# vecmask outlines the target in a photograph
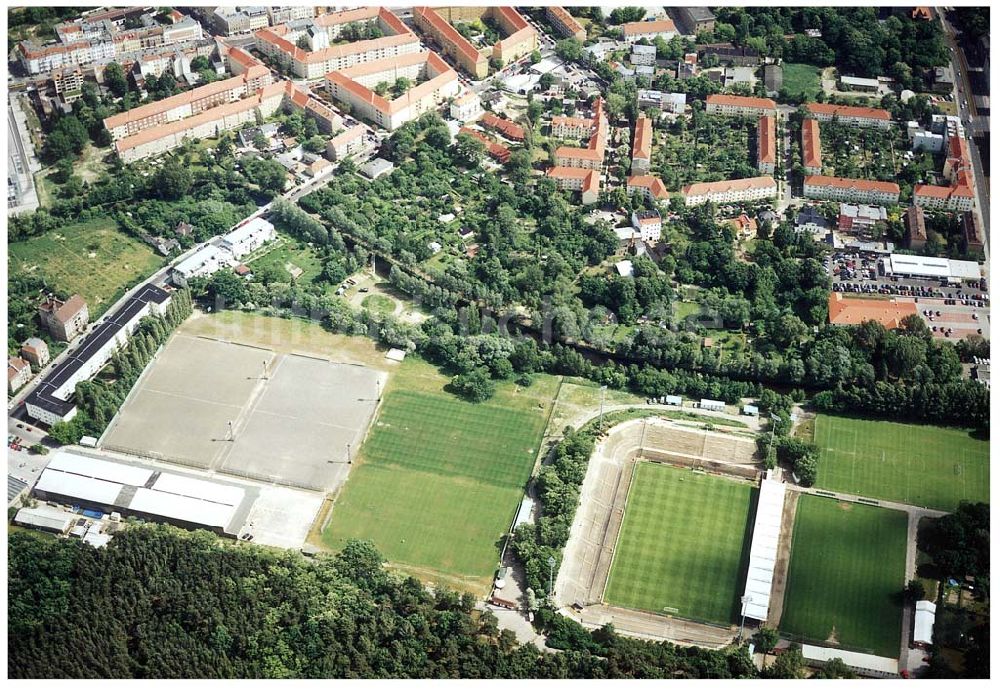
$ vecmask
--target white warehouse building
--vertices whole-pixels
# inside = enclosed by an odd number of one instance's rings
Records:
[[[240,259],[276,237],[275,228],[270,222],[258,216],[237,227],[222,237],[221,245],[236,259]]]
[[[209,275],[224,267],[230,267],[236,264],[232,253],[228,249],[208,244],[173,267],[171,274],[171,280],[180,287],[186,287],[190,279]]]

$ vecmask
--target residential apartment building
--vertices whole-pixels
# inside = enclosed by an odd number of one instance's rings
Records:
[[[450,105],[450,114],[451,118],[459,121],[465,123],[473,121],[479,118],[484,112],[478,94],[471,91],[457,97]]]
[[[545,10],[546,18],[564,38],[570,38],[582,42],[586,40],[587,36],[587,32],[577,20],[565,9],[559,6],[546,6]]]
[[[226,103],[233,103],[253,94],[273,82],[270,70],[262,65],[255,65],[247,69],[243,74],[228,79],[210,83],[200,87],[105,118],[104,123],[113,140],[117,141],[145,130],[187,118]]]
[[[643,109],[652,107],[660,109],[663,113],[682,114],[685,112],[686,102],[686,94],[682,93],[667,93],[656,90],[642,89],[638,89],[637,94],[637,104],[640,109]]]
[[[678,33],[673,21],[669,19],[660,19],[662,20],[633,22],[625,23],[622,28],[623,32],[623,37],[626,42],[631,44],[644,39],[652,42],[658,37],[668,41],[678,34]]]
[[[696,35],[702,32],[710,32],[714,30],[715,22],[715,18],[710,8],[706,7],[682,7],[678,8],[673,8],[674,15],[687,35]]]
[[[818,121],[813,119],[804,119],[802,122],[802,129],[801,133],[802,141],[802,164],[807,175],[822,175],[822,151],[820,135],[820,127]]]
[[[538,48],[538,34],[513,7],[492,6],[488,7],[413,7],[413,18],[418,30],[432,38],[444,54],[454,60],[459,67],[477,79],[481,79],[488,75],[488,57],[481,52],[455,29],[451,22],[489,19],[500,27],[502,36],[492,47],[492,56],[504,65],[517,60]]]
[[[85,301],[80,295],[76,294],[64,301],[54,297],[50,297],[41,303],[37,309],[42,323],[54,338],[68,343],[83,332],[89,321],[89,310]]]
[[[241,224],[223,236],[219,245],[230,252],[234,258],[240,259],[251,253],[276,237],[275,228],[271,223],[260,217],[255,217]]]
[[[331,138],[327,144],[326,155],[330,160],[339,161],[356,154],[368,148],[367,135],[370,130],[362,124],[358,124]]]
[[[888,217],[885,207],[861,204],[855,205],[841,202],[838,217],[838,229],[843,232],[871,235],[877,223],[885,223]]]
[[[896,183],[865,180],[851,179],[818,175],[810,175],[805,178],[803,186],[804,196],[808,198],[856,203],[884,205],[896,205],[899,200],[899,187]]]
[[[351,105],[352,113],[391,131],[429,111],[435,110],[460,92],[461,86],[457,74],[435,52],[426,52],[379,60],[326,74],[326,87],[332,99]],[[404,77],[417,84],[399,97],[390,101],[371,90],[380,82],[393,82],[400,77]]]
[[[630,56],[630,61],[633,65],[640,66],[654,66],[656,63],[656,47],[651,45],[634,44]]]
[[[595,203],[599,200],[600,182],[600,174],[598,170],[570,167],[557,166],[551,168],[546,172],[546,176],[555,181],[560,190],[577,191],[581,193],[581,202],[585,205]]]
[[[733,203],[754,201],[777,197],[777,184],[773,178],[769,176],[704,183],[695,183],[682,188],[681,193],[687,206],[699,205],[707,202],[720,203]]]
[[[626,184],[626,190],[630,198],[634,193],[639,193],[648,200],[664,200],[668,198],[669,194],[664,184],[660,178],[647,175],[638,175],[628,177]]]
[[[509,161],[511,154],[509,148],[493,140],[476,130],[464,126],[460,128],[459,133],[468,135],[482,143],[485,147],[488,154],[500,164],[504,164]]]
[[[226,36],[234,36],[249,33],[269,26],[270,20],[266,6],[251,6],[249,7],[217,7],[212,10],[210,16],[210,21],[217,32]]]
[[[766,115],[760,118],[758,126],[758,142],[757,161],[758,171],[766,175],[774,175],[777,157],[776,132],[776,120],[774,116]]]
[[[302,6],[292,6],[266,7],[270,25],[274,26],[287,23],[293,21],[309,19],[315,16],[316,8],[309,5]]]
[[[887,110],[855,106],[836,105],[825,103],[810,103],[805,106],[810,115],[821,122],[830,122],[835,120],[854,127],[888,129],[892,123],[891,115]]]
[[[519,142],[525,141],[525,132],[524,128],[509,120],[500,117],[491,112],[485,112],[480,120],[480,124],[486,128],[493,130],[501,134],[508,139]]]
[[[21,346],[19,353],[21,357],[37,367],[42,367],[46,365],[50,359],[49,349],[45,341],[36,337],[30,337]]]
[[[662,229],[662,219],[660,213],[655,210],[642,210],[633,212],[631,217],[632,227],[638,230],[641,239],[645,242],[654,243],[660,240]]]
[[[706,98],[706,113],[729,116],[744,116],[759,117],[767,115],[773,116],[777,114],[775,101],[763,98],[739,96],[724,94],[712,94]]]
[[[557,167],[576,167],[595,170],[600,170],[603,164],[608,133],[608,122],[603,110],[603,101],[599,96],[593,103],[594,115],[590,129],[591,133],[587,148],[583,148],[563,146],[557,148],[554,154]]]
[[[981,253],[984,249],[984,233],[978,216],[973,211],[965,211],[962,216],[962,225],[963,239],[966,250],[971,253]]]
[[[8,394],[12,394],[19,389],[31,379],[32,375],[30,364],[26,361],[18,357],[8,357]]]
[[[907,230],[907,247],[913,250],[921,250],[926,246],[927,236],[924,210],[918,206],[909,206],[905,215],[905,223]]]
[[[652,122],[644,116],[637,117],[633,135],[632,148],[631,175],[649,174],[652,156],[653,136]]]
[[[965,184],[945,187],[932,185],[920,184],[914,186],[913,199],[915,204],[923,208],[961,212],[973,210],[975,203],[974,194],[970,185]]]
[[[731,43],[708,44],[700,48],[702,59],[715,58],[721,64],[742,67],[749,67],[756,68],[760,63],[760,56],[757,50],[747,47],[736,47]]]
[[[255,46],[261,53],[287,65],[296,78],[321,79],[329,72],[345,69],[356,65],[421,52],[419,38],[389,9],[382,7],[368,7],[321,15],[313,20],[273,26],[254,33]],[[338,40],[345,27],[367,23],[376,26],[384,36],[374,39],[369,39],[331,45]],[[305,50],[296,44],[303,35],[309,36],[313,42],[313,50]]]
[[[589,138],[593,129],[593,120],[585,118],[564,116],[553,116],[551,123],[551,133],[552,137],[562,139],[580,139]]]

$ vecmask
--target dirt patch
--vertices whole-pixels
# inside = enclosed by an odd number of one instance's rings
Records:
[[[838,508],[844,511],[850,511],[853,509],[853,505],[849,503],[845,502],[838,502]]]
[[[839,640],[837,636],[837,631],[835,625],[831,630],[830,634],[824,642],[831,645],[839,646],[840,644]]]

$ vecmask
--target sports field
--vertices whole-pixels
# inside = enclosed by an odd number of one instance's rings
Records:
[[[753,490],[751,484],[648,462],[638,462],[605,594],[605,601],[609,604],[658,612],[668,612],[682,617],[725,624],[735,623],[743,586],[745,547]]]
[[[961,500],[989,502],[989,441],[972,438],[966,430],[818,415],[815,426],[815,442],[821,450],[816,487],[944,510],[954,510]]]
[[[70,294],[79,293],[88,303],[91,320],[95,319],[130,285],[153,272],[162,265],[164,260],[147,245],[116,230],[114,221],[104,219],[64,226],[35,237],[8,244],[10,273],[23,273],[43,277],[50,287]]]
[[[477,405],[463,401],[442,390],[448,380],[425,362],[409,357],[394,373],[376,421],[361,452],[360,465],[355,467],[336,501],[323,540],[328,546],[338,550],[350,538],[371,539],[391,563],[425,580],[438,581],[481,593],[490,581],[499,557],[498,542],[508,529],[534,463],[557,384],[554,378],[540,375],[529,389],[503,383],[492,401]]]
[[[811,101],[821,87],[820,70],[812,65],[801,63],[784,63],[783,68],[783,88],[791,94],[808,96]]]
[[[845,648],[894,658],[899,654],[902,610],[897,598],[904,586],[907,517],[903,512],[865,505],[842,503],[824,497],[801,495],[798,503],[792,541],[788,579],[780,630],[803,640],[835,642]]]

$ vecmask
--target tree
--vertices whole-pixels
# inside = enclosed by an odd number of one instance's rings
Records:
[[[29,450],[32,454],[41,455],[47,455],[49,451],[45,446],[40,443],[35,443],[30,446]]]
[[[481,163],[485,154],[485,145],[477,139],[465,133],[459,133],[456,137],[455,141],[456,161],[465,167],[472,168],[478,167]]]
[[[922,581],[915,579],[909,581],[904,591],[904,597],[908,602],[913,603],[926,599],[926,590]]]
[[[491,56],[488,63],[489,67],[491,73],[495,73],[503,68],[503,62],[499,58],[495,56]]]
[[[306,140],[302,145],[304,150],[315,153],[319,153],[325,150],[326,146],[326,141],[322,136],[316,135]]]
[[[267,138],[260,129],[257,129],[252,138],[252,145],[258,150],[263,152],[269,148],[269,142]]]
[[[989,575],[989,505],[985,503],[972,503],[962,502],[954,513],[932,520],[918,532],[918,547],[930,556],[941,575],[961,580],[968,576],[985,580]]]
[[[561,40],[556,43],[555,50],[556,54],[562,59],[566,61],[579,61],[583,54],[583,47],[579,42],[571,38]]]
[[[186,196],[192,186],[193,180],[191,171],[186,167],[175,157],[171,157],[157,172],[154,178],[155,188],[161,198],[169,200],[177,200]]]
[[[796,645],[786,650],[777,657],[774,663],[762,672],[762,676],[769,679],[802,679],[804,675],[805,662],[800,647]]]
[[[542,56],[540,51],[536,49],[531,53],[530,58],[530,64],[536,64],[542,60]]]
[[[765,626],[761,626],[752,638],[752,642],[756,650],[765,654],[769,653],[777,644],[780,638],[777,630],[773,628]]]
[[[855,679],[856,675],[844,662],[839,656],[828,661],[812,676],[817,679]]]
[[[301,49],[305,51],[311,51],[311,43],[308,34],[304,33],[296,40],[296,46]]]
[[[555,77],[550,73],[548,72],[541,75],[539,79],[539,86],[542,91],[547,91],[551,88],[555,81]]]
[[[486,368],[479,367],[468,372],[457,375],[452,379],[451,386],[458,395],[474,403],[481,403],[491,398],[495,392],[495,384],[491,379]]]
[[[104,81],[108,88],[116,97],[120,97],[124,96],[128,89],[128,83],[124,72],[120,64],[116,62],[109,62],[104,69],[103,75]]]
[[[214,301],[217,308],[233,308],[246,301],[246,282],[230,270],[223,269],[214,273],[208,282],[208,294]]]

